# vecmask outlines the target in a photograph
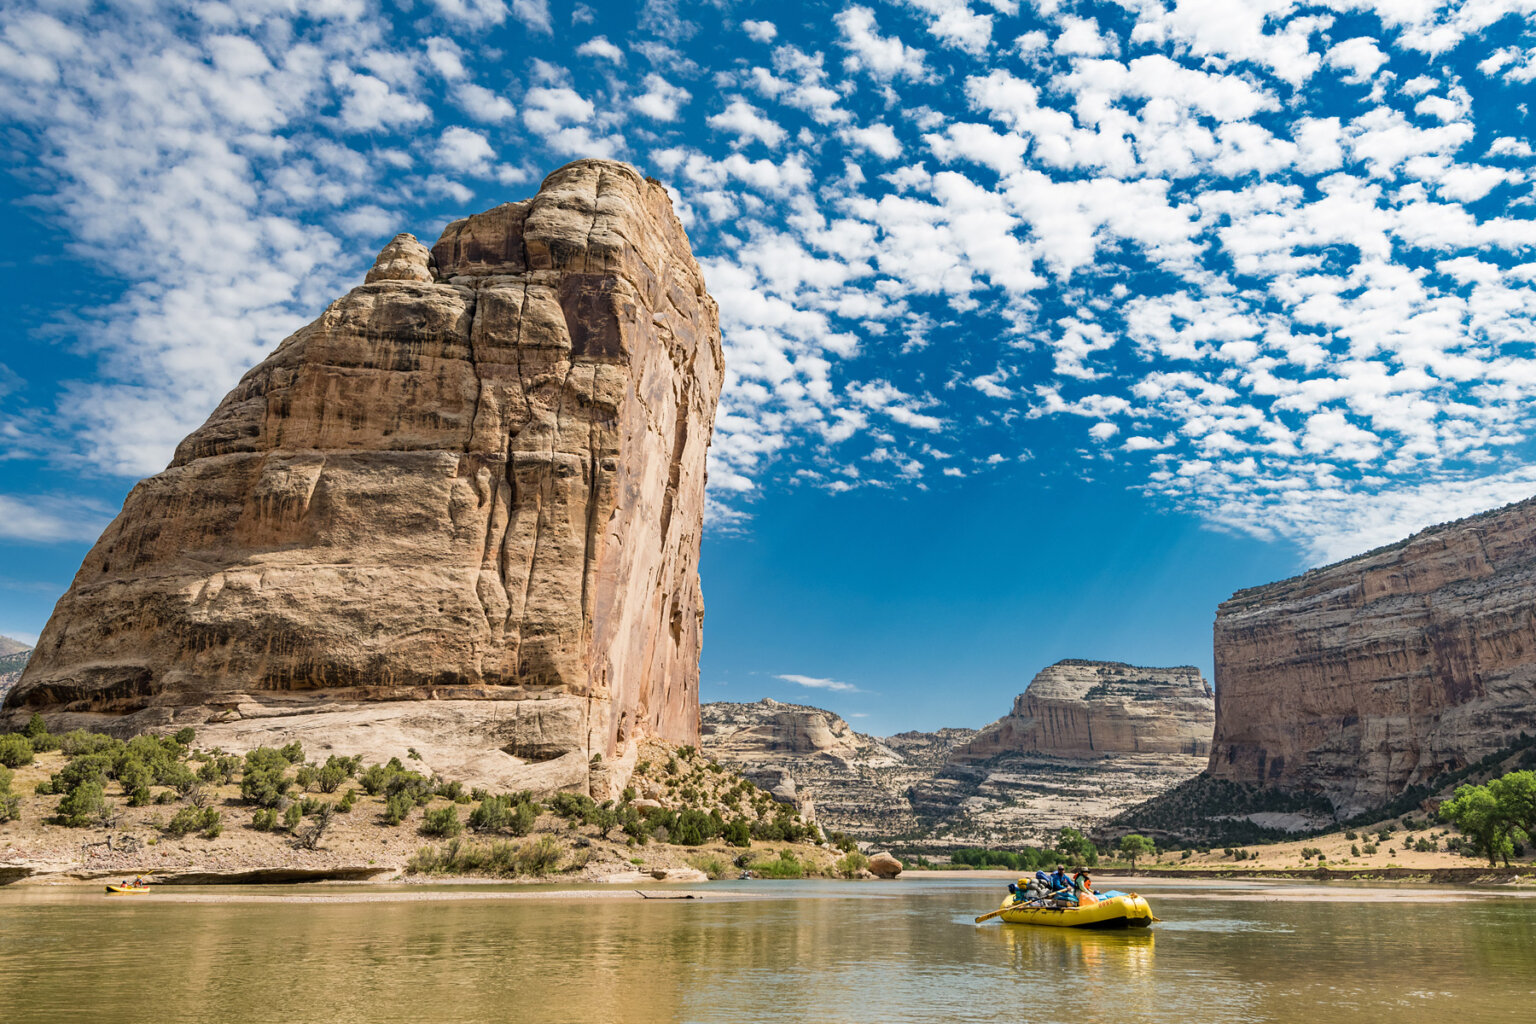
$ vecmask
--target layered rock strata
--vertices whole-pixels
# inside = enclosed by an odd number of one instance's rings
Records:
[[[1214,719],[1214,704],[1210,687],[1195,667],[1147,668],[1118,663],[1067,659],[1041,670],[1016,699],[1011,713],[988,726],[969,742],[955,748],[949,757],[957,762],[986,760],[1007,753],[1036,753],[1075,758],[1119,754],[1164,754],[1203,757],[1209,753]]]
[[[303,733],[362,750],[412,738],[431,769],[510,784],[612,788],[611,772],[588,781],[589,761],[624,763],[643,734],[689,743],[698,738],[697,683],[703,609],[697,571],[708,443],[723,372],[717,312],[665,190],[620,163],[582,159],[549,175],[536,196],[449,224],[431,251],[407,234],[389,243],[364,281],[249,372],[161,473],[136,485],[62,597],[7,708],[137,727],[171,721],[207,724],[202,740],[246,744]]]
[[[3,708],[9,691],[19,679],[22,671],[28,661],[31,650],[27,645],[4,636],[0,636],[0,708]]]
[[[1342,818],[1382,805],[1409,787],[1474,762],[1536,730],[1536,499],[1424,531],[1397,544],[1267,586],[1240,591],[1218,608],[1214,632],[1217,714],[1209,772],[1214,778],[1327,797]]]

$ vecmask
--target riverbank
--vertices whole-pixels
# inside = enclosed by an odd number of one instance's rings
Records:
[[[283,789],[266,797],[232,776],[241,770],[240,759],[171,745],[165,775],[185,777],[182,786],[147,784],[137,801],[119,776],[130,777],[130,768],[115,768],[84,825],[66,825],[60,785],[95,757],[122,759],[123,751],[102,755],[43,751],[10,773],[17,814],[0,824],[0,885],[93,885],[138,875],[175,885],[461,881],[486,875],[505,881],[611,884],[692,883],[752,870],[781,877],[834,874],[849,867],[842,851],[808,840],[821,838],[786,806],[687,747],[673,748],[649,742],[622,800],[602,805],[577,794],[508,795],[494,821],[476,819],[488,795],[409,770],[410,758],[363,772],[357,763],[343,764],[344,774],[321,785],[319,764],[279,759],[272,770]],[[213,771],[223,759],[232,763],[230,771]],[[196,817],[192,828],[178,827],[180,819]]]
[[[1309,881],[1373,881],[1471,885],[1511,885],[1536,887],[1536,865],[1522,864],[1510,868],[1468,867],[1434,868],[1319,868],[1187,867],[1144,868],[1133,871],[1120,867],[1095,868],[1090,871],[1097,889],[1126,888],[1139,880],[1186,881],[1193,885],[1217,881],[1257,881],[1287,879]],[[903,873],[903,877],[971,877],[1013,881],[1020,873],[1004,869],[958,869],[934,870],[913,868]]]

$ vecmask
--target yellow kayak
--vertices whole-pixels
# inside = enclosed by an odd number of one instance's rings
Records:
[[[105,888],[107,893],[133,894],[150,893],[150,888],[146,886],[120,885],[108,884]]]
[[[1000,908],[1000,915],[1005,922],[1059,927],[1108,928],[1150,927],[1155,918],[1146,900],[1134,893],[1105,896],[1093,904],[1076,907],[1057,908],[1025,905],[1022,901],[1016,903],[1011,895],[1004,900]]]

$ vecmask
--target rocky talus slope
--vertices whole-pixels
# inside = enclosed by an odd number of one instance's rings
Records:
[[[373,756],[410,744],[433,771],[502,788],[584,788],[608,796],[621,782],[640,736],[696,741],[698,664],[703,610],[697,571],[707,452],[723,372],[717,312],[664,188],[616,162],[579,160],[549,175],[536,196],[451,223],[430,251],[408,234],[394,238],[359,285],[251,370],[159,474],[137,485],[57,606],[7,709],[14,719],[42,709],[56,727],[196,725],[206,741],[237,749],[295,738]]]
[[[1420,532],[1400,543],[1271,585],[1240,591],[1218,609],[1214,635],[1218,711],[1208,774],[1217,779],[1289,793],[1321,795],[1342,819],[1386,803],[1408,788],[1481,759],[1536,731],[1536,499]]]

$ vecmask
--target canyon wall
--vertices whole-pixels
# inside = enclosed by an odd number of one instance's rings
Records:
[[[1382,805],[1407,788],[1515,743],[1522,732],[1536,733],[1536,499],[1421,532],[1397,544],[1274,584],[1240,591],[1219,607],[1214,630],[1217,719],[1208,773],[1215,778],[1325,796],[1342,818]]]
[[[621,163],[582,159],[551,174],[536,196],[451,223],[431,250],[404,234],[386,246],[365,280],[251,370],[159,474],[136,485],[58,604],[6,709],[12,719],[39,710],[68,726],[200,725],[200,739],[236,748],[292,736],[363,752],[411,741],[430,769],[507,785],[610,789],[641,735],[696,742],[698,666],[703,609],[697,570],[708,446],[723,372],[717,312],[665,190]]]
[[[1036,753],[1075,758],[1117,754],[1166,754],[1198,756],[1208,755],[1215,712],[1210,688],[1195,667],[1147,668],[1117,663],[1068,659],[1042,669],[1015,701],[1012,711],[951,752],[952,762],[982,761],[1007,753]]]

